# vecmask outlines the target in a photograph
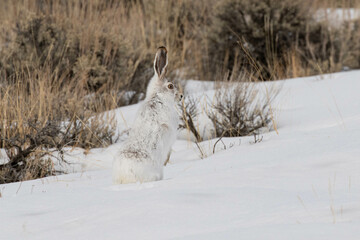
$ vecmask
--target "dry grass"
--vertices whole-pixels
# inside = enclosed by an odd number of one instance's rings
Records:
[[[74,86],[60,87],[55,84],[48,81],[50,72],[45,70],[37,73],[35,77],[31,75],[27,77],[22,76],[21,80],[12,85],[4,85],[0,86],[0,148],[4,148],[8,157],[8,161],[4,164],[0,165],[0,183],[19,181],[27,180],[51,175],[57,173],[53,167],[53,160],[64,161],[64,155],[63,148],[69,146],[87,148],[100,147],[104,147],[112,143],[115,139],[115,127],[111,120],[106,121],[103,117],[98,117],[84,108],[84,98],[80,94],[74,95],[71,89]]]
[[[124,90],[134,90],[137,94],[144,93],[148,81],[153,73],[152,66],[153,53],[158,46],[165,45],[169,50],[169,57],[172,61],[169,67],[169,75],[173,78],[179,74],[173,70],[183,69],[183,76],[204,79],[222,79],[223,74],[234,67],[238,68],[246,65],[247,54],[241,53],[241,43],[257,62],[260,69],[264,69],[267,75],[264,80],[308,75],[341,70],[345,66],[357,69],[360,65],[353,55],[359,55],[358,43],[359,27],[353,27],[355,23],[348,23],[340,30],[328,30],[329,20],[316,24],[312,18],[317,9],[328,7],[360,7],[359,2],[348,0],[284,1],[277,3],[264,0],[255,0],[259,2],[270,2],[264,9],[273,7],[274,15],[259,14],[246,9],[239,13],[235,8],[229,8],[232,2],[242,6],[248,0],[225,0],[221,1],[207,0],[192,1],[188,0],[152,1],[139,0],[105,1],[36,1],[17,0],[4,2],[0,14],[0,19],[3,23],[0,29],[1,62],[8,71],[17,72],[8,60],[24,41],[19,40],[19,33],[24,33],[30,22],[37,18],[44,19],[45,24],[37,35],[28,34],[28,42],[33,36],[41,40],[37,43],[47,45],[37,48],[31,58],[20,58],[21,68],[28,69],[30,60],[38,65],[50,65],[58,81],[77,81],[80,87],[107,92],[111,89],[117,92]],[[231,21],[243,17],[247,19],[252,15],[254,23],[257,16],[260,22],[238,29],[240,25],[233,26]],[[260,44],[251,49],[248,44],[253,44],[251,37]],[[277,20],[277,11],[283,15],[284,22]],[[134,101],[143,97],[138,94]],[[294,11],[286,10],[289,5]],[[229,48],[226,44],[236,44]],[[224,38],[231,37],[231,42]],[[250,66],[249,70],[257,72]],[[117,105],[122,102],[118,98]],[[287,37],[290,32],[292,37]]]

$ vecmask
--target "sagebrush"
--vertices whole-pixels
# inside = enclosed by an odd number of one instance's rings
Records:
[[[234,137],[256,135],[260,133],[263,128],[268,130],[273,128],[274,118],[271,104],[276,95],[278,90],[270,89],[263,99],[258,97],[260,89],[258,89],[259,85],[247,82],[234,82],[225,84],[218,89],[217,89],[213,100],[209,103],[210,107],[207,114],[213,124],[215,132],[215,137]]]

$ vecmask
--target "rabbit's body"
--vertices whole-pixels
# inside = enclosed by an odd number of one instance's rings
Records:
[[[155,84],[150,96],[149,94],[140,108],[133,126],[130,131],[128,139],[121,148],[113,163],[113,179],[115,183],[124,183],[143,182],[161,180],[163,177],[163,166],[168,156],[172,145],[176,141],[177,130],[179,122],[179,115],[176,109],[176,104],[180,97],[177,91],[174,87],[172,83],[158,79]]]
[[[175,108],[175,96],[160,93],[155,95],[149,100],[144,102],[140,109],[134,125],[129,134],[129,138],[124,144],[117,155],[113,165],[113,174],[114,182],[119,183],[143,182],[161,180],[163,176],[163,165],[166,159],[169,150],[176,139],[176,130],[178,126],[178,114]]]

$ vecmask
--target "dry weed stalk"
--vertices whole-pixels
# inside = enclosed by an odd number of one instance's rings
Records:
[[[183,99],[181,104],[182,104],[181,108],[182,112],[182,124],[180,124],[180,128],[185,129],[187,129],[194,135],[196,142],[201,142],[202,138],[197,129],[195,123],[198,113],[197,100],[194,98],[190,96]]]

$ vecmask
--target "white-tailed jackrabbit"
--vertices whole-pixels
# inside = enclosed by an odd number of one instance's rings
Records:
[[[128,138],[121,148],[113,163],[113,179],[114,183],[124,183],[143,182],[161,180],[163,177],[163,166],[169,154],[172,145],[176,139],[176,134],[179,122],[179,115],[176,108],[177,103],[181,100],[182,96],[178,92],[173,83],[167,81],[165,77],[167,62],[167,53],[165,47],[160,47],[156,54],[154,63],[155,75],[148,86],[146,98],[139,111]]]

